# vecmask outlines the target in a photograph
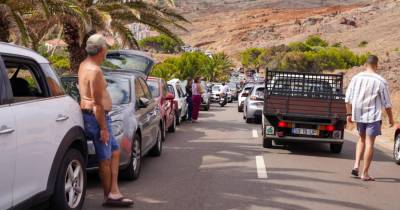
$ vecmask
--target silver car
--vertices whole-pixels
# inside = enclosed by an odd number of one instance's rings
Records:
[[[251,92],[247,97],[244,102],[244,108],[243,117],[246,121],[246,123],[250,123],[256,120],[260,121],[262,118],[262,113],[264,105],[264,95],[265,85],[263,84],[259,84],[255,85]]]
[[[141,162],[142,157],[149,153],[153,156],[160,156],[162,151],[162,123],[161,114],[157,102],[153,99],[150,91],[145,81],[145,77],[142,73],[131,71],[123,71],[113,70],[115,71],[103,73],[108,84],[107,89],[112,99],[113,106],[109,114],[112,121],[112,133],[119,144],[121,153],[120,162],[120,170],[121,175],[130,180],[134,180],[138,178],[140,174]],[[64,77],[62,80],[66,91],[79,102],[79,92],[77,84],[77,77]],[[87,166],[88,170],[94,170],[98,168],[98,164],[93,143],[89,138],[88,143],[89,154]]]

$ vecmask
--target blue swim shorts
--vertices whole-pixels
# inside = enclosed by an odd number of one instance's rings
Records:
[[[381,126],[382,122],[380,121],[376,121],[378,122],[368,123],[357,123],[357,128],[360,135],[365,135],[375,137],[381,135]]]
[[[98,161],[108,160],[111,159],[112,152],[120,149],[117,141],[113,135],[112,134],[111,117],[107,114],[105,114],[107,126],[108,127],[109,135],[110,138],[108,144],[105,144],[101,142],[100,137],[100,128],[98,123],[94,115],[94,114],[83,113],[84,126],[86,134],[90,141],[91,140],[92,140],[94,145],[96,154]]]

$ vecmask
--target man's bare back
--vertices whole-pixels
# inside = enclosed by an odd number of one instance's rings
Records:
[[[81,63],[78,74],[80,97],[81,95],[81,109],[90,110],[94,110],[96,105],[102,105],[104,111],[110,111],[112,107],[112,103],[111,98],[106,88],[107,84],[105,80],[102,72],[99,66],[92,62],[87,59]]]

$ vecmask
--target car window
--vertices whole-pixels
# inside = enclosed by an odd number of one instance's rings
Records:
[[[139,79],[141,85],[143,89],[144,97],[150,100],[153,98],[148,86],[146,83],[143,79]]]
[[[151,60],[147,58],[142,56],[129,54],[129,55],[122,54],[116,53],[111,53],[106,56],[106,59],[102,66],[113,69],[135,70],[142,71],[140,72],[145,72],[149,67],[152,63],[152,61]]]
[[[46,96],[44,83],[40,81],[41,76],[37,66],[32,61],[20,59],[16,60],[11,59],[9,60],[5,60],[4,64],[6,69],[7,78],[9,79],[11,86],[15,103],[34,100],[47,97]]]
[[[159,83],[156,81],[152,81],[148,80],[147,83],[151,93],[153,97],[159,97],[160,95],[160,90]]]
[[[176,94],[174,89],[172,85],[167,85],[168,89],[168,91],[172,93],[174,96],[174,98]]]
[[[264,93],[265,87],[260,87],[255,90],[254,95],[258,98],[264,98]]]
[[[128,104],[130,101],[131,96],[130,91],[130,83],[129,79],[116,77],[112,76],[106,76],[107,86],[107,90],[109,93],[112,100],[112,104],[115,105],[119,105]]]

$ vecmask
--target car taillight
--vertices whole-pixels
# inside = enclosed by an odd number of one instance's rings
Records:
[[[336,128],[332,125],[329,125],[325,126],[325,129],[330,132],[333,132],[335,129]]]
[[[282,121],[278,122],[278,127],[285,128],[289,127],[288,123],[284,122],[285,121]]]

